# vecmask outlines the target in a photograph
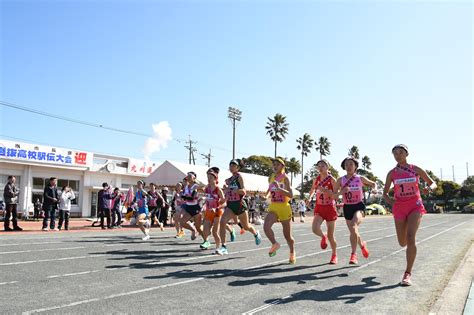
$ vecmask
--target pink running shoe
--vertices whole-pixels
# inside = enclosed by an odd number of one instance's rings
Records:
[[[405,272],[403,276],[403,278],[401,282],[399,283],[403,286],[410,286],[412,285],[411,278],[411,273],[407,272]]]
[[[323,250],[327,248],[328,244],[327,243],[328,238],[327,235],[323,235],[323,236],[320,243],[321,249],[323,249]]]

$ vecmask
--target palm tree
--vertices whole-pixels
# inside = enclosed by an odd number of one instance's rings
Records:
[[[287,171],[290,175],[291,185],[293,185],[292,181],[295,174],[297,174],[301,173],[301,167],[300,163],[296,158],[292,157],[289,161],[286,162],[286,169]]]
[[[275,149],[274,156],[275,158],[277,155],[277,143],[283,141],[288,133],[288,128],[289,124],[286,121],[286,116],[280,115],[282,114],[277,113],[273,118],[267,117],[268,119],[267,126],[266,124],[265,128],[272,141],[274,141],[275,145]]]
[[[371,163],[370,159],[367,155],[362,158],[362,165],[364,170],[370,170],[371,168]]]
[[[359,150],[357,146],[353,146],[349,149],[348,154],[348,155],[358,160],[360,156],[359,154]]]
[[[317,152],[318,150],[320,154],[320,160],[324,157],[322,156],[326,156],[330,154],[330,149],[331,143],[329,142],[327,137],[320,137],[317,143],[315,148]]]
[[[307,156],[311,151],[311,149],[314,145],[314,141],[308,133],[305,133],[303,136],[297,139],[298,146],[297,147],[298,150],[301,150],[301,171],[302,169],[301,176],[301,198],[303,198],[303,193],[304,173],[304,167],[303,169],[304,163],[304,156]]]

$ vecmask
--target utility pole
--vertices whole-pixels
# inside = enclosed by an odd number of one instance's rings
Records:
[[[440,175],[442,181],[443,179],[443,171],[441,167],[440,169]]]
[[[197,150],[193,145],[198,143],[196,141],[192,141],[191,138],[190,134],[189,136],[189,140],[185,142],[188,145],[184,146],[188,151],[189,153],[189,163],[190,165],[192,160],[193,164],[195,165],[195,161],[194,152],[198,151]]]
[[[452,165],[452,172],[453,178],[453,182],[455,182],[455,176],[454,169],[454,165]]]
[[[466,171],[467,177],[469,177],[469,173],[468,162],[466,162]]]
[[[232,159],[235,159],[235,135],[236,121],[241,121],[242,113],[243,112],[238,109],[233,107],[229,107],[228,110],[228,118],[231,120],[233,128],[233,150]]]
[[[211,149],[209,149],[209,154],[200,154],[205,158],[203,159],[207,160],[207,166],[210,167],[211,163],[211,159],[213,156],[211,154]]]

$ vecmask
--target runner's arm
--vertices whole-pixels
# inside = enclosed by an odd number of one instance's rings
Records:
[[[383,194],[383,198],[389,205],[393,205],[394,201],[389,195],[389,191],[391,186],[392,180],[392,171],[389,171],[389,172],[387,175],[384,188]]]

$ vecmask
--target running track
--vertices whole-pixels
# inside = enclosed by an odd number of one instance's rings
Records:
[[[322,314],[427,313],[474,237],[474,215],[425,215],[418,236],[418,255],[413,275],[414,287],[398,287],[405,265],[405,251],[398,246],[392,217],[368,217],[362,225],[361,232],[363,239],[368,241],[371,256],[367,261],[359,254],[359,265],[354,267],[347,264],[350,252],[347,227],[339,218],[336,233],[338,244],[339,265],[327,265],[331,251],[319,249],[319,240],[311,232],[310,222],[293,224],[298,260],[296,265],[288,265],[288,248],[283,246],[275,257],[269,258],[267,254],[269,244],[266,238],[258,248],[249,232],[237,238],[237,242],[229,244],[230,255],[221,257],[199,250],[199,241],[175,240],[173,230],[164,231],[152,230],[152,240],[143,243],[139,230],[92,231],[72,233],[16,234],[0,236],[0,266],[2,274],[0,281],[0,302],[2,313],[140,313],[217,313],[234,314],[295,313]],[[279,226],[274,229],[283,245],[281,231]]]

